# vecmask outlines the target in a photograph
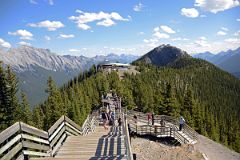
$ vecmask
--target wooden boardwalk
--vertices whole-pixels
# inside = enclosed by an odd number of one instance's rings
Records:
[[[36,158],[33,159],[36,160],[59,160],[70,159],[75,160],[79,159],[83,160],[88,159],[92,160],[103,159],[126,159],[126,149],[124,140],[124,136],[122,133],[122,127],[111,127],[107,132],[102,126],[98,126],[97,128],[96,126],[95,132],[85,136],[69,136],[63,144],[59,151],[57,151],[57,153],[55,157]]]

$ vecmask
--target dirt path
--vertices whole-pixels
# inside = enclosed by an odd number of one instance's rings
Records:
[[[202,156],[202,154],[196,151],[193,146],[189,145],[185,145],[176,147],[172,147],[164,144],[162,143],[151,141],[147,139],[143,138],[134,138],[136,139],[132,139],[132,150],[136,155],[137,160],[183,160],[200,160],[204,159]]]
[[[207,159],[212,160],[240,160],[240,154],[231,150],[224,146],[211,140],[210,139],[205,137],[201,135],[200,134],[198,138],[198,142],[195,146],[196,149],[205,154],[206,154]]]

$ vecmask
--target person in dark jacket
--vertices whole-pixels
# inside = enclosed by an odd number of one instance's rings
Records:
[[[154,125],[154,113],[152,113],[152,125]]]

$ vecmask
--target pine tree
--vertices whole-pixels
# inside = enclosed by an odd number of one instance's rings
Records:
[[[49,95],[48,100],[47,98],[47,103],[45,107],[46,107],[46,114],[45,119],[46,117],[45,126],[47,128],[48,128],[58,120],[64,113],[64,105],[61,96],[60,92],[52,78],[53,77],[49,77],[48,82],[48,87],[46,91]]]
[[[31,114],[29,103],[28,103],[26,95],[22,92],[21,95],[22,102],[21,106],[22,110],[22,115],[21,113],[22,120],[23,122],[29,124],[29,125],[33,125],[32,116],[32,112]]]
[[[42,109],[41,110],[40,106],[36,106],[33,110],[32,119],[33,123],[36,128],[43,129],[44,119],[44,115]]]
[[[9,89],[10,103],[8,107],[10,119],[13,120],[11,121],[13,122],[9,121],[9,125],[10,125],[17,121],[19,119],[15,119],[17,118],[17,115],[15,114],[18,107],[19,107],[17,95],[18,89],[18,81],[15,74],[12,71],[10,67],[11,66],[7,66],[6,72],[8,85],[9,87]]]
[[[6,128],[10,125],[10,119],[12,122],[10,115],[8,107],[10,106],[10,102],[9,87],[7,81],[7,79],[5,71],[2,66],[2,63],[0,63],[0,130],[2,130]]]

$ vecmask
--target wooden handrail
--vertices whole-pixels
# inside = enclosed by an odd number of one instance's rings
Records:
[[[125,135],[125,144],[127,151],[126,149],[127,153],[127,157],[129,160],[133,160],[133,154],[131,149],[130,138],[129,134],[128,125],[127,126],[128,123],[126,118],[123,113],[124,122],[123,125],[123,131]]]
[[[155,123],[158,122],[163,119],[166,123],[170,123],[167,125],[170,125],[169,129],[171,130],[170,132],[170,136],[176,136],[175,138],[183,143],[188,143],[189,140],[178,132],[178,128],[179,122],[174,118],[169,116],[163,115],[155,115],[154,119]],[[132,121],[128,121],[133,124],[131,125],[137,125],[135,124],[134,124],[135,118],[134,120],[133,115],[136,115],[137,117],[137,121],[147,123],[147,115],[141,112],[133,111],[128,111],[129,116],[128,114],[127,117]],[[186,124],[185,124],[183,129],[182,130],[183,133],[193,140],[197,140],[197,137],[198,133]],[[150,126],[148,128],[146,125],[142,125],[142,126],[136,126],[135,128],[137,127],[137,133],[141,133],[141,134],[145,131],[144,135],[145,134],[148,134],[146,133],[153,135],[157,133],[153,133]],[[165,131],[163,132],[168,134],[169,130],[168,132]],[[150,130],[150,132],[147,131]],[[133,126],[132,128],[134,128]],[[167,128],[166,126],[165,128]],[[159,134],[158,132],[157,134]]]
[[[0,159],[8,160],[13,159],[17,159],[22,160],[28,156],[32,157],[33,156],[38,156],[42,157],[49,156],[54,156],[56,152],[62,144],[68,135],[83,135],[94,130],[94,125],[96,124],[94,115],[93,117],[88,116],[84,123],[82,127],[81,127],[67,117],[63,115],[53,124],[47,132],[34,127],[29,125],[22,122],[17,122],[0,133]]]

